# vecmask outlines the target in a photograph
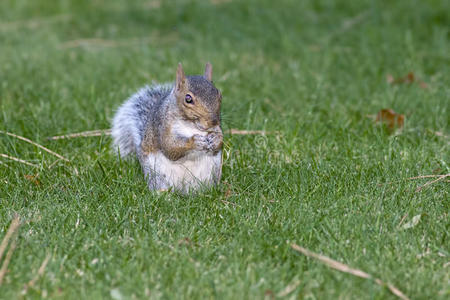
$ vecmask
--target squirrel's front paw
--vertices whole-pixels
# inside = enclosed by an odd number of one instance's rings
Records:
[[[197,134],[192,137],[192,138],[194,142],[195,148],[199,150],[207,150],[208,146],[208,142],[205,136],[197,135]]]
[[[209,133],[206,137],[207,142],[208,144],[208,148],[207,150],[211,151],[215,151],[219,150],[222,146],[223,142],[223,137],[222,133],[218,132],[212,132],[214,133]]]
[[[223,138],[221,133],[209,133],[208,135],[204,136],[199,135],[195,135],[193,136],[194,142],[197,148],[197,149],[209,151],[216,151],[220,149],[222,145],[223,141]]]

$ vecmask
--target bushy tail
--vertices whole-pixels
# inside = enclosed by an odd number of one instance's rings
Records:
[[[153,108],[154,103],[168,96],[173,88],[173,84],[165,84],[161,85],[145,86],[127,100],[118,110],[113,120],[112,128],[113,146],[116,151],[123,157],[125,157],[136,152],[138,147],[140,147],[146,129],[145,128]]]
[[[112,128],[113,148],[121,157],[125,157],[136,152],[136,148],[140,143],[141,138],[139,134],[137,115],[132,101],[126,101],[118,110],[113,120],[112,124]]]

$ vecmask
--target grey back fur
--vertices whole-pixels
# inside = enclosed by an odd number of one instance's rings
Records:
[[[157,106],[161,104],[164,99],[168,97],[173,89],[173,83],[169,83],[169,84],[146,86],[141,89],[135,94],[130,97],[122,106],[120,106],[112,122],[112,129],[113,147],[122,157],[126,157],[131,154],[139,152],[137,148],[141,143],[145,133],[146,127],[152,115],[152,112],[157,111]]]

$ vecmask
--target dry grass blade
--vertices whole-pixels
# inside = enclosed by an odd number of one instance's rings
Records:
[[[33,29],[38,28],[39,26],[52,24],[57,22],[69,20],[71,16],[66,14],[64,15],[57,15],[46,18],[32,19],[3,23],[0,24],[0,31],[4,32],[9,30],[13,30],[24,27],[26,28]]]
[[[432,184],[442,180],[450,176],[450,172],[449,174],[439,175],[437,176],[440,176],[436,179],[429,181],[422,186],[418,187],[416,190],[416,192],[419,192],[424,188]]]
[[[366,20],[367,18],[368,13],[369,12],[365,11],[349,19],[343,21],[340,31],[343,32],[348,30],[362,22]]]
[[[4,237],[0,245],[0,260],[2,259],[4,251],[5,251],[8,245],[10,239],[13,238],[9,249],[6,255],[2,265],[0,269],[0,286],[2,285],[3,279],[7,271],[7,269],[13,253],[16,247],[16,241],[14,238],[17,234],[18,229],[20,225],[20,220],[19,216],[16,215],[14,219],[12,221],[9,227],[7,232]]]
[[[421,175],[423,176],[418,176],[406,178],[409,180],[419,179],[430,178],[434,178],[444,176],[442,175]]]
[[[231,205],[234,207],[240,207],[238,204],[224,200],[221,200],[224,204]]]
[[[13,240],[7,253],[5,257],[5,259],[0,270],[0,286],[2,285],[3,279],[7,271],[8,266],[10,261],[12,257],[12,255],[16,247],[16,240]]]
[[[390,291],[395,295],[401,299],[405,300],[409,300],[409,298],[402,292],[397,288],[391,284],[389,283],[387,283],[387,286]],[[378,278],[377,282],[379,285],[383,285],[383,281],[382,283]]]
[[[111,135],[111,129],[106,129],[102,130],[95,130],[87,131],[76,133],[69,134],[57,136],[50,137],[47,139],[51,140],[68,139],[72,138],[85,137],[92,137],[106,135]]]
[[[260,135],[273,134],[277,134],[280,132],[269,132],[261,130],[243,130],[235,129],[231,129],[227,131],[229,134],[236,135]]]
[[[39,144],[29,139],[12,133],[3,131],[0,131],[0,133],[7,134],[5,135],[11,136],[29,143],[37,147],[42,149],[47,152],[59,158],[68,162],[70,161],[66,158]]]
[[[440,137],[448,138],[450,137],[446,135],[442,132],[438,131],[431,131],[433,134]]]
[[[155,32],[154,34],[150,36],[129,38],[129,39],[114,40],[110,40],[99,38],[84,38],[68,41],[64,43],[59,47],[62,49],[67,49],[83,47],[100,47],[107,48],[122,47],[122,46],[126,47],[134,45],[144,44],[149,43],[156,41],[161,42],[172,42],[178,40],[178,35],[176,34],[163,35],[159,32]]]
[[[435,178],[445,176],[445,175],[440,174],[442,175],[424,175],[412,177],[406,178],[407,181],[408,180],[424,179],[427,178]],[[400,180],[394,181],[383,183],[378,184],[378,186],[381,186],[385,184],[391,184],[400,182],[405,179]]]
[[[5,163],[1,161],[0,160],[0,165],[3,165],[7,168],[11,169],[11,167],[10,167]]]
[[[44,273],[46,266],[48,263],[51,257],[51,255],[49,254],[47,254],[46,258],[45,258],[40,267],[38,270],[38,271],[34,278],[29,281],[24,287],[22,294],[24,294],[27,292],[28,288],[33,287],[36,282]]]
[[[108,40],[99,38],[87,38],[85,39],[78,39],[66,42],[61,45],[61,48],[75,48],[85,46],[90,46],[95,45],[93,46],[110,47],[116,47],[122,44],[121,42],[112,40]]]
[[[350,18],[344,20],[338,28],[330,34],[326,36],[325,36],[324,40],[326,41],[331,39],[339,35],[345,34],[347,32],[356,26],[362,23],[368,19],[367,16],[369,14],[367,11],[363,11],[363,12]]]
[[[301,282],[300,280],[295,280],[297,281],[292,282],[276,295],[278,297],[284,297],[291,293],[292,292],[299,286]]]
[[[358,277],[364,278],[368,279],[373,277],[371,275],[363,271],[356,269],[354,269],[344,264],[330,258],[326,256],[315,253],[308,250],[295,244],[292,244],[291,247],[295,250],[309,257],[312,257],[319,260],[327,265],[332,268],[336,269],[340,271],[354,275]]]
[[[397,288],[390,284],[387,284],[381,280],[377,278],[375,278],[371,275],[361,270],[352,268],[342,263],[320,254],[315,253],[296,244],[291,244],[291,248],[305,255],[306,256],[314,258],[320,261],[330,267],[339,271],[351,274],[355,276],[367,279],[373,279],[378,285],[382,286],[386,286],[393,294],[397,296],[403,300],[409,300],[409,298]]]
[[[53,168],[60,160],[61,159],[59,159],[55,160],[52,164],[51,163],[48,167],[49,170]]]
[[[0,157],[2,157],[18,162],[23,163],[23,164],[35,167],[38,167],[38,165],[33,164],[21,159],[11,156],[10,156],[6,154],[0,153]]]
[[[161,4],[161,1],[159,0],[149,0],[151,1],[146,1],[148,2],[144,5],[148,8],[153,9],[160,8]]]
[[[18,229],[20,225],[20,221],[19,216],[15,216],[15,217],[12,221],[5,236],[4,237],[0,245],[0,261],[1,261],[3,254],[8,244],[11,237]]]
[[[406,213],[401,219],[398,225],[398,227],[400,227],[406,219],[408,215],[408,213]]]
[[[101,129],[99,130],[94,130],[75,133],[57,136],[50,137],[47,139],[53,140],[66,139],[84,137],[92,137],[106,135],[111,135],[111,129]],[[226,132],[233,135],[260,135],[273,134],[277,134],[280,132],[269,132],[261,130],[247,130],[231,129]]]
[[[210,0],[211,3],[215,5],[218,5],[228,3],[232,1],[233,0]]]

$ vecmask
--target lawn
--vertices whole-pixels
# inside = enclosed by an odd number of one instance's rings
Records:
[[[398,299],[386,285],[378,285],[374,277],[394,286],[411,299],[446,299],[450,298],[449,179],[436,176],[450,172],[450,1],[279,1],[263,0],[157,1],[90,1],[2,0],[0,10],[0,242],[17,214],[21,220],[16,236],[12,236],[0,262],[0,299],[109,299],[176,298],[259,299],[286,298],[305,299]],[[137,162],[120,160],[113,154],[109,135],[48,140],[52,136],[108,128],[117,107],[140,87],[148,83],[174,80],[177,63],[182,61],[186,74],[201,74],[207,60],[213,64],[213,80],[223,95],[222,124],[225,134],[223,175],[221,185],[193,196],[149,192]],[[303,255],[291,247],[295,244],[370,274],[374,278],[365,279],[330,268],[318,259]],[[391,129],[374,121],[380,109],[391,109],[405,116],[404,127]],[[61,155],[63,159],[5,132],[23,136]],[[265,131],[265,134],[230,134],[230,129]]]

